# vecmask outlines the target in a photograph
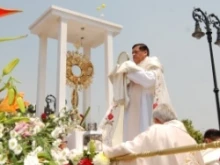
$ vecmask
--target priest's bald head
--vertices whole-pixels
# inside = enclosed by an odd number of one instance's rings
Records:
[[[137,64],[138,64],[142,61],[148,56],[150,55],[150,52],[148,46],[142,43],[138,43],[134,45],[133,44],[132,51],[133,61]]]
[[[175,113],[172,109],[168,104],[159,104],[155,110],[154,108],[152,115],[154,123],[161,124],[166,123],[164,122],[168,122],[172,120],[176,120],[177,118],[176,114]]]

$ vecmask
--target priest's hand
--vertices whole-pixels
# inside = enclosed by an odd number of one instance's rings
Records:
[[[137,71],[144,70],[142,68],[138,66],[132,61],[127,61],[123,63],[119,66],[117,71],[116,74],[127,73],[133,71]]]

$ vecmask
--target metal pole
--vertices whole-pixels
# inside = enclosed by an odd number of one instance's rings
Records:
[[[220,128],[220,110],[219,97],[218,92],[219,92],[216,75],[215,65],[213,52],[212,47],[212,32],[210,26],[211,25],[212,25],[219,30],[220,26],[220,22],[218,18],[218,17],[213,14],[210,14],[209,16],[199,8],[197,8],[193,10],[193,18],[196,22],[198,26],[199,27],[199,22],[203,22],[205,25],[207,38],[209,46],[211,62],[213,76],[214,88],[213,93],[214,91],[216,101],[216,105],[218,118],[219,130]],[[197,28],[197,31],[194,32],[194,34],[199,34],[199,35],[198,39],[202,37],[200,29],[201,28]],[[215,18],[215,21],[212,20],[212,18]]]
[[[218,93],[219,91],[217,81],[215,68],[215,64],[214,59],[212,47],[212,32],[208,31],[210,32],[205,33],[207,34],[207,41],[208,39],[210,53],[211,63],[213,76],[214,88],[213,92],[214,92],[216,100],[216,104],[217,110],[218,119],[219,129],[220,127],[220,110],[219,97]]]

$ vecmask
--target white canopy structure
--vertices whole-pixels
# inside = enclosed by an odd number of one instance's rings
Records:
[[[45,100],[46,82],[47,55],[47,39],[50,38],[58,40],[57,51],[58,60],[57,63],[57,74],[56,101],[56,112],[65,107],[66,91],[66,63],[67,43],[77,43],[79,40],[81,29],[84,28],[83,35],[84,33],[85,38],[83,41],[83,53],[90,57],[91,55],[91,48],[95,48],[103,44],[104,44],[105,48],[105,80],[106,86],[105,90],[106,96],[106,105],[109,106],[112,100],[112,90],[111,84],[107,76],[111,70],[113,66],[113,38],[121,32],[122,26],[100,19],[66,9],[55,6],[52,6],[35,21],[29,28],[32,34],[38,35],[39,39],[39,49],[38,72],[37,101],[36,103],[37,113],[37,117],[43,113]],[[91,89],[89,88],[83,92],[83,110],[90,106],[91,98]]]

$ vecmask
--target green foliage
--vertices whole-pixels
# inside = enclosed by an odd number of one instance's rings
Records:
[[[189,133],[191,137],[193,137],[198,144],[202,143],[203,141],[203,133],[202,135],[201,131],[195,129],[191,120],[187,119],[186,119],[182,120],[182,121],[186,128],[188,133]]]
[[[92,160],[95,156],[97,154],[96,151],[95,141],[94,140],[90,140],[88,144],[88,149],[83,150],[83,158],[88,158]]]

